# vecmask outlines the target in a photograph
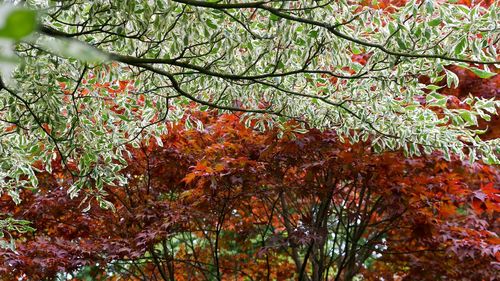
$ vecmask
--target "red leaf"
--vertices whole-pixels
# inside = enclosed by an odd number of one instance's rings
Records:
[[[182,180],[182,182],[185,182],[187,184],[191,183],[197,176],[195,173],[190,173],[186,175]]]
[[[478,214],[482,214],[484,211],[485,207],[482,206],[485,206],[483,202],[477,198],[473,198],[472,204],[473,208],[476,212]]]

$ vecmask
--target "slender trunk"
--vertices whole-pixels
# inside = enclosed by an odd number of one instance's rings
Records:
[[[280,196],[280,202],[282,206],[282,213],[284,224],[288,234],[289,236],[293,231],[293,229],[290,220],[288,212],[288,206],[286,202],[286,200],[282,192],[279,196]],[[290,247],[292,252],[291,255],[296,267],[296,271],[299,276],[300,276],[301,269],[303,264],[298,254],[296,246],[291,244]],[[305,276],[305,280],[309,281],[309,277]]]

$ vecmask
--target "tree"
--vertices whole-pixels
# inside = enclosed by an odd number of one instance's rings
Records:
[[[85,275],[94,280],[236,280],[351,280],[355,275],[370,280],[403,278],[429,280],[469,278],[473,280],[487,280],[495,277],[498,269],[498,225],[495,220],[500,209],[499,190],[492,185],[500,178],[497,168],[477,163],[464,165],[458,158],[446,162],[439,153],[401,161],[401,153],[373,154],[368,143],[341,143],[333,131],[312,130],[305,134],[295,135],[292,131],[301,127],[288,122],[284,137],[277,139],[277,129],[259,132],[244,126],[236,115],[192,114],[205,125],[205,130],[185,129],[184,123],[175,126],[161,139],[165,146],[160,146],[153,140],[136,148],[129,147],[128,168],[121,172],[131,180],[124,187],[108,186],[103,187],[109,195],[106,199],[116,205],[116,212],[99,208],[96,201],[87,199],[82,205],[83,191],[78,198],[68,198],[67,191],[71,185],[71,175],[60,168],[52,173],[38,173],[41,189],[22,191],[22,204],[16,206],[5,195],[0,204],[1,211],[11,213],[14,218],[33,221],[38,232],[16,235],[18,254],[5,249],[0,256],[0,271],[6,280],[48,279],[65,272],[82,281]]]

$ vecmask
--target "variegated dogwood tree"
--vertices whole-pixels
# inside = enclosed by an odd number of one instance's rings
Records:
[[[184,114],[186,107],[202,109],[217,108],[221,112],[244,112],[242,120],[258,128],[281,125],[284,120],[294,119],[304,124],[304,128],[332,129],[351,142],[370,139],[375,151],[403,149],[409,156],[440,150],[446,155],[456,154],[471,161],[479,159],[487,163],[498,163],[499,139],[481,140],[477,126],[479,118],[488,120],[500,104],[497,100],[472,97],[465,100],[466,108],[447,108],[447,96],[440,95],[438,83],[444,81],[448,87],[458,86],[458,77],[447,67],[453,65],[469,69],[482,79],[495,76],[499,63],[500,11],[499,4],[468,6],[446,1],[414,0],[384,10],[366,1],[207,0],[79,0],[63,1],[41,0],[13,1],[4,0],[0,10],[0,193],[8,193],[16,202],[19,188],[37,186],[36,170],[51,171],[53,163],[60,163],[72,172],[74,185],[70,192],[74,197],[85,185],[88,196],[99,199],[103,208],[112,206],[102,199],[102,186],[108,184],[124,184],[127,179],[117,172],[125,166],[126,144],[138,144],[140,140],[168,133],[168,122],[187,118],[186,126],[202,128],[201,122]],[[429,78],[431,83],[422,83],[421,77]]]

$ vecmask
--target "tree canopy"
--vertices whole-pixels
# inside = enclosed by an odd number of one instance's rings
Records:
[[[162,137],[163,147],[152,141],[129,149],[128,167],[120,172],[130,180],[123,186],[104,186],[116,211],[102,209],[95,200],[88,199],[83,203],[84,192],[74,199],[66,195],[73,179],[59,164],[52,173],[38,174],[41,189],[22,191],[22,204],[14,205],[6,196],[0,203],[0,211],[32,222],[37,231],[16,234],[16,254],[8,250],[0,251],[0,272],[6,280],[46,279],[71,276],[77,280],[184,280],[351,280],[356,276],[368,280],[437,280],[442,279],[493,280],[499,268],[498,213],[500,209],[500,191],[493,186],[500,178],[500,172],[493,167],[477,163],[465,165],[456,157],[446,162],[441,154],[404,160],[402,153],[373,154],[368,143],[341,143],[333,131],[312,130],[296,136],[293,131],[299,124],[288,123],[283,137],[278,139],[276,129],[260,133],[243,125],[237,116],[190,112],[204,124],[206,130],[186,129],[182,121]]]
[[[10,236],[10,251],[22,241],[38,243],[52,234],[70,244],[84,236],[60,236],[49,229],[32,234],[28,221],[41,230],[32,214],[21,212],[17,204],[31,210],[39,199],[57,209],[66,207],[51,201],[57,192],[69,194],[67,199],[57,198],[72,208],[66,216],[97,211],[102,220],[116,221],[118,214],[103,209],[126,208],[136,199],[144,209],[149,204],[172,207],[172,225],[162,226],[168,219],[163,216],[142,245],[117,253],[114,242],[101,237],[95,245],[108,247],[103,257],[90,250],[84,254],[106,264],[131,258],[157,259],[153,254],[172,252],[165,262],[146,263],[155,275],[176,272],[174,258],[195,260],[201,277],[221,279],[226,264],[233,274],[243,274],[218,254],[236,251],[233,245],[212,246],[220,235],[237,235],[225,219],[248,219],[249,211],[235,208],[235,215],[226,209],[261,199],[261,210],[280,210],[281,226],[268,215],[265,229],[258,227],[263,221],[233,222],[232,227],[245,226],[253,229],[246,255],[258,255],[255,268],[273,262],[296,270],[294,277],[352,279],[355,274],[364,274],[365,278],[380,278],[366,271],[368,263],[387,276],[418,271],[419,266],[429,268],[438,261],[429,255],[416,260],[374,256],[377,251],[401,252],[409,244],[385,243],[389,239],[409,241],[417,236],[430,238],[410,241],[417,251],[438,247],[442,257],[450,257],[449,269],[423,278],[454,275],[451,269],[466,257],[487,266],[476,272],[482,278],[490,275],[492,260],[498,251],[497,225],[492,222],[499,209],[496,169],[486,165],[499,165],[500,140],[493,126],[498,125],[500,5],[492,1],[419,1],[243,0],[98,0],[94,1],[0,0],[0,195],[3,201],[0,234]],[[171,175],[172,186],[156,185],[152,197],[121,193],[135,185],[133,192],[149,190],[150,185],[130,177],[155,179],[137,163],[150,164],[141,149],[174,152],[181,164]],[[321,160],[320,152],[331,158],[336,181],[315,182]],[[243,183],[225,176],[226,168],[247,177],[243,190],[249,193],[234,201],[230,183],[237,187]],[[59,270],[74,270],[84,265],[77,262],[33,273],[51,277]],[[413,225],[413,230],[394,232],[384,228],[394,215],[394,222]],[[183,249],[185,256],[177,256],[183,243],[209,244],[195,259],[196,249]],[[216,146],[235,133],[247,147]],[[304,182],[303,190],[292,188],[283,198],[284,183]],[[408,186],[408,177],[416,177],[423,182],[406,191],[394,186]],[[183,221],[194,214],[211,214],[198,217],[204,223],[193,226]],[[155,248],[170,234],[179,244]],[[195,141],[176,144],[183,134],[190,135]],[[403,206],[409,207],[412,218],[396,212]],[[268,271],[268,279],[281,278],[283,272]],[[327,256],[338,260],[334,266],[323,263]],[[204,199],[190,202],[190,190]],[[348,205],[359,209],[354,215],[344,210]],[[281,166],[295,172],[288,180]],[[202,145],[222,150],[204,152]],[[389,163],[399,157],[408,159],[402,163]],[[98,231],[116,229],[107,223]],[[275,174],[262,170],[262,166],[274,169]],[[291,202],[303,205],[286,209]],[[48,244],[57,253],[60,245]],[[59,212],[50,219],[61,221]],[[375,195],[366,198],[365,188]],[[4,262],[18,264],[8,256]],[[234,126],[234,131],[216,126]],[[232,161],[241,161],[240,171]],[[270,176],[259,181],[255,175]],[[479,252],[485,259],[473,259]],[[382,166],[372,168],[371,160]],[[467,233],[470,242],[458,233]],[[345,156],[342,151],[358,151]],[[324,250],[332,246],[330,257]],[[442,186],[436,180],[449,181]],[[424,173],[436,174],[426,179]],[[212,180],[199,180],[210,175]],[[78,260],[82,253],[71,256]],[[100,227],[104,222],[92,221]]]

